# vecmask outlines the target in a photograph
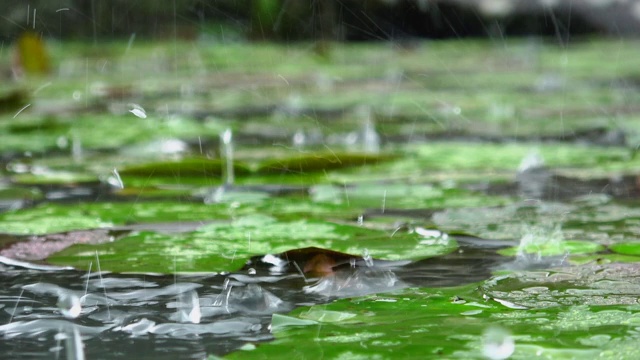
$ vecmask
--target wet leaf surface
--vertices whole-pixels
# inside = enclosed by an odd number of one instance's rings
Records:
[[[321,221],[305,220],[282,222],[267,216],[255,215],[238,218],[230,222],[221,222],[204,225],[192,233],[167,235],[153,232],[142,232],[121,238],[116,242],[94,246],[75,246],[50,257],[48,261],[54,264],[65,264],[80,268],[87,268],[98,252],[103,269],[116,272],[150,272],[161,273],[184,272],[229,271],[239,268],[253,255],[282,252],[305,247],[319,247],[354,254],[368,252],[372,257],[390,260],[414,260],[444,254],[456,248],[455,240],[447,237],[435,238],[428,238],[416,233],[406,231],[399,231],[395,233]]]

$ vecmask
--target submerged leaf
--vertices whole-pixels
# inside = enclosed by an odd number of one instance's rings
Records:
[[[335,152],[329,152],[325,153],[305,153],[287,158],[274,159],[262,163],[256,173],[265,174],[287,174],[285,173],[303,174],[309,172],[319,172],[329,170],[369,165],[374,165],[382,162],[386,162],[396,158],[393,154],[346,153]]]
[[[152,176],[165,177],[206,177],[219,179],[223,171],[222,169],[225,163],[219,159],[197,158],[187,158],[176,161],[161,161],[129,166],[119,169],[120,177],[135,176],[148,177]],[[238,163],[234,163],[234,173],[240,175],[245,175],[249,173],[248,168]]]

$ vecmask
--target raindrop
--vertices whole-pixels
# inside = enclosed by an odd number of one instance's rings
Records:
[[[66,337],[65,342],[66,351],[67,355],[67,359],[80,360],[84,360],[85,358],[84,349],[84,345],[81,337],[77,328],[77,327],[73,326],[73,331]]]
[[[109,177],[107,181],[111,185],[120,189],[124,189],[124,185],[122,180],[117,170],[117,169],[114,168],[112,172],[112,176]]]
[[[147,118],[146,112],[145,111],[140,105],[131,103],[131,104],[128,105],[133,108],[128,111],[130,112],[136,116],[136,117],[144,119]]]
[[[223,183],[226,185],[232,185],[234,182],[233,159],[233,154],[232,133],[231,129],[227,128],[220,136],[221,144],[221,154],[223,161]]]
[[[500,360],[509,358],[513,353],[515,349],[515,342],[509,331],[500,327],[488,327],[483,334],[483,343],[482,352],[485,357],[492,360]]]
[[[131,48],[134,41],[136,37],[136,33],[135,32],[131,34],[127,44],[127,47],[125,51],[125,54],[127,54]]]
[[[365,248],[363,252],[363,259],[367,267],[371,267],[374,265],[373,260],[373,259],[370,254],[368,249]]]
[[[80,138],[77,134],[73,134],[72,139],[71,154],[74,161],[77,162],[81,161],[83,156],[82,143],[81,139]]]
[[[364,152],[371,153],[378,153],[380,150],[380,135],[376,132],[374,120],[369,107],[360,107],[357,111],[358,115],[362,120],[360,135]]]
[[[22,112],[32,104],[28,104],[26,105],[19,110],[13,117],[14,118],[15,118]]]

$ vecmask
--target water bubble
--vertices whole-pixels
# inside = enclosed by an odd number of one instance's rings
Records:
[[[56,140],[56,144],[60,149],[64,149],[68,147],[69,143],[68,138],[65,136],[61,136]]]
[[[485,357],[492,360],[500,360],[509,358],[513,353],[515,349],[515,342],[509,331],[501,327],[497,327],[493,326],[486,329],[483,334],[483,341],[482,352]]]

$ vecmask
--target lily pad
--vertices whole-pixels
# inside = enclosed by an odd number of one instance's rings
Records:
[[[536,254],[540,256],[551,256],[569,254],[586,254],[593,253],[604,250],[604,246],[590,241],[566,240],[561,240],[557,241],[549,241],[541,243],[529,243],[524,246],[513,247],[497,251],[502,255],[509,256],[514,256],[520,253]]]
[[[638,352],[630,347],[617,348],[618,341],[610,341],[622,333],[635,339],[634,325],[640,317],[640,309],[619,307],[609,309],[593,308],[583,305],[525,310],[510,309],[497,302],[483,300],[475,290],[476,285],[462,287],[438,289],[414,288],[394,293],[339,300],[325,305],[317,305],[296,309],[283,319],[274,316],[272,330],[275,340],[265,344],[248,353],[239,352],[228,355],[229,359],[266,359],[277,357],[348,359],[443,358],[485,358],[493,346],[489,333],[498,326],[502,333],[501,340],[496,346],[505,341],[514,343],[513,358],[531,358],[541,356],[549,358],[570,358],[606,356],[631,359]],[[548,337],[550,331],[555,335]]]
[[[640,243],[636,242],[622,242],[620,243],[614,244],[609,247],[610,250],[616,253],[626,255],[640,256]]]
[[[328,152],[324,153],[303,153],[298,156],[270,160],[263,162],[257,170],[257,173],[268,174],[298,173],[316,172],[337,169],[368,165],[373,165],[394,159],[398,156],[391,154],[346,153],[336,152]]]
[[[206,177],[219,179],[223,172],[224,162],[219,159],[197,158],[187,158],[176,161],[160,161],[128,166],[119,170],[120,176],[125,177],[131,176],[146,177],[156,176],[159,177]],[[251,171],[245,166],[236,162],[234,165],[234,173],[238,175],[246,175]]]
[[[71,247],[48,259],[51,263],[69,265],[80,268],[87,268],[98,252],[103,270],[119,272],[148,272],[171,273],[176,272],[228,271],[239,269],[252,255],[278,253],[297,248],[316,247],[352,254],[362,254],[366,251],[374,258],[389,260],[415,260],[444,254],[454,250],[457,244],[451,238],[435,243],[415,233],[403,232],[391,233],[354,226],[342,225],[328,222],[308,220],[280,222],[271,217],[262,215],[239,217],[230,223],[210,223],[191,233],[170,235],[147,232],[143,232],[126,237],[113,243],[90,246],[79,245]]]
[[[115,202],[95,203],[86,202],[72,205],[44,203],[33,208],[10,211],[0,214],[0,233],[23,234],[33,235],[85,229],[102,228],[133,223],[152,222],[167,222],[224,219],[230,217],[233,211],[228,204],[210,205],[199,203],[171,202],[146,202],[124,203]]]
[[[390,183],[367,183],[341,186],[325,185],[318,185],[311,189],[312,199],[317,203],[326,203],[341,204],[346,207],[354,207],[370,209],[379,209],[384,213],[385,209],[396,209],[427,208],[432,209],[454,207],[494,206],[507,204],[511,201],[507,197],[491,196],[455,188],[444,188],[440,186],[425,184],[414,184],[398,182]]]

